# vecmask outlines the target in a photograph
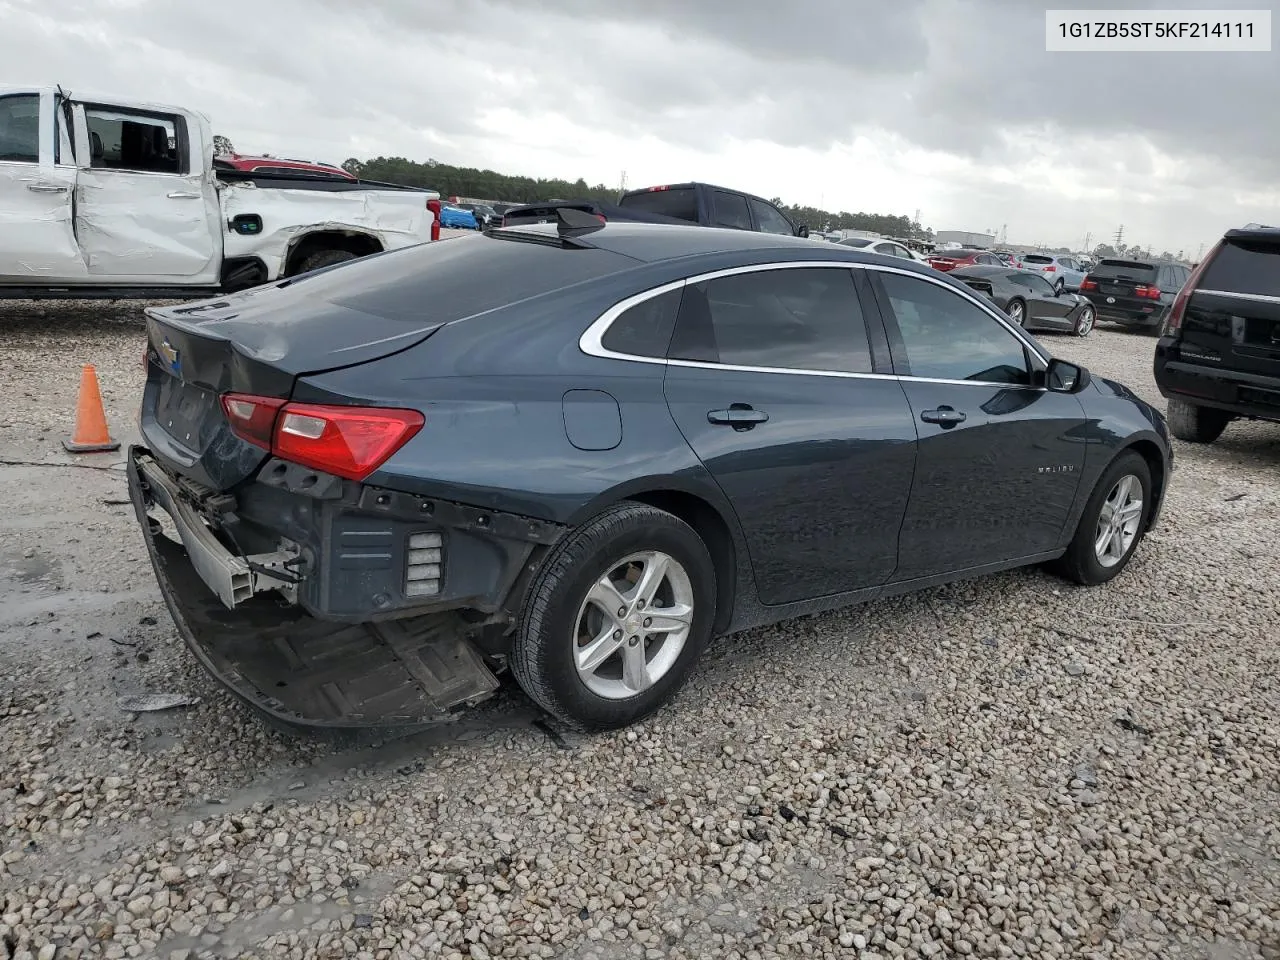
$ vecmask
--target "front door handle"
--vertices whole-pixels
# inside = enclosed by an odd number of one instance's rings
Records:
[[[923,411],[920,416],[922,421],[941,425],[945,429],[949,429],[966,420],[966,414],[948,406],[942,406],[936,409]]]
[[[31,191],[35,192],[50,193],[66,193],[69,189],[69,185],[64,185],[47,183],[35,181],[26,182],[26,188]]]
[[[748,404],[735,403],[726,409],[708,411],[707,418],[709,423],[721,425],[731,425],[736,430],[750,430],[757,424],[767,422],[769,417],[766,412],[755,409]]]
[[[173,199],[200,199],[203,194],[196,192],[175,191],[167,193],[167,197]]]

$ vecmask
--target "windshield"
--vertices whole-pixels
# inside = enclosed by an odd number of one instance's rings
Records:
[[[1039,254],[1028,254],[1021,258],[1023,262],[1034,264],[1049,264],[1054,262],[1053,257]]]

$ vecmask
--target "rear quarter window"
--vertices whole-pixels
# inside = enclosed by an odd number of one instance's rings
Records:
[[[1211,262],[1199,282],[1199,289],[1269,296],[1280,296],[1280,244],[1232,241],[1224,245]]]
[[[682,287],[643,301],[630,308],[615,319],[601,339],[601,346],[610,351],[636,357],[665,358],[674,328],[683,293]]]

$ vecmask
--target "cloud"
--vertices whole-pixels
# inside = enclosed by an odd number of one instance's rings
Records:
[[[62,84],[200,108],[243,149],[341,160],[350,155],[402,155],[523,172],[611,181],[625,168],[633,184],[700,177],[828,208],[901,212],[921,208],[932,226],[975,229],[1008,223],[1010,238],[1071,243],[1126,223],[1126,235],[1148,235],[1157,246],[1193,246],[1237,222],[1274,219],[1280,123],[1270,92],[1280,87],[1280,60],[1270,54],[1048,54],[1044,49],[1045,0],[798,0],[782,5],[757,0],[376,0],[358,7],[345,0],[225,0],[215,5],[139,0],[0,0],[0,58],[7,80]],[[1156,8],[1159,0],[1094,1],[1093,8]]]

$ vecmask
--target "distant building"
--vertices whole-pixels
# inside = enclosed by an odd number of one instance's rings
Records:
[[[963,231],[949,231],[943,230],[936,233],[934,239],[935,244],[939,246],[950,243],[959,244],[963,246],[967,246],[988,248],[994,246],[996,237],[992,234]]]

